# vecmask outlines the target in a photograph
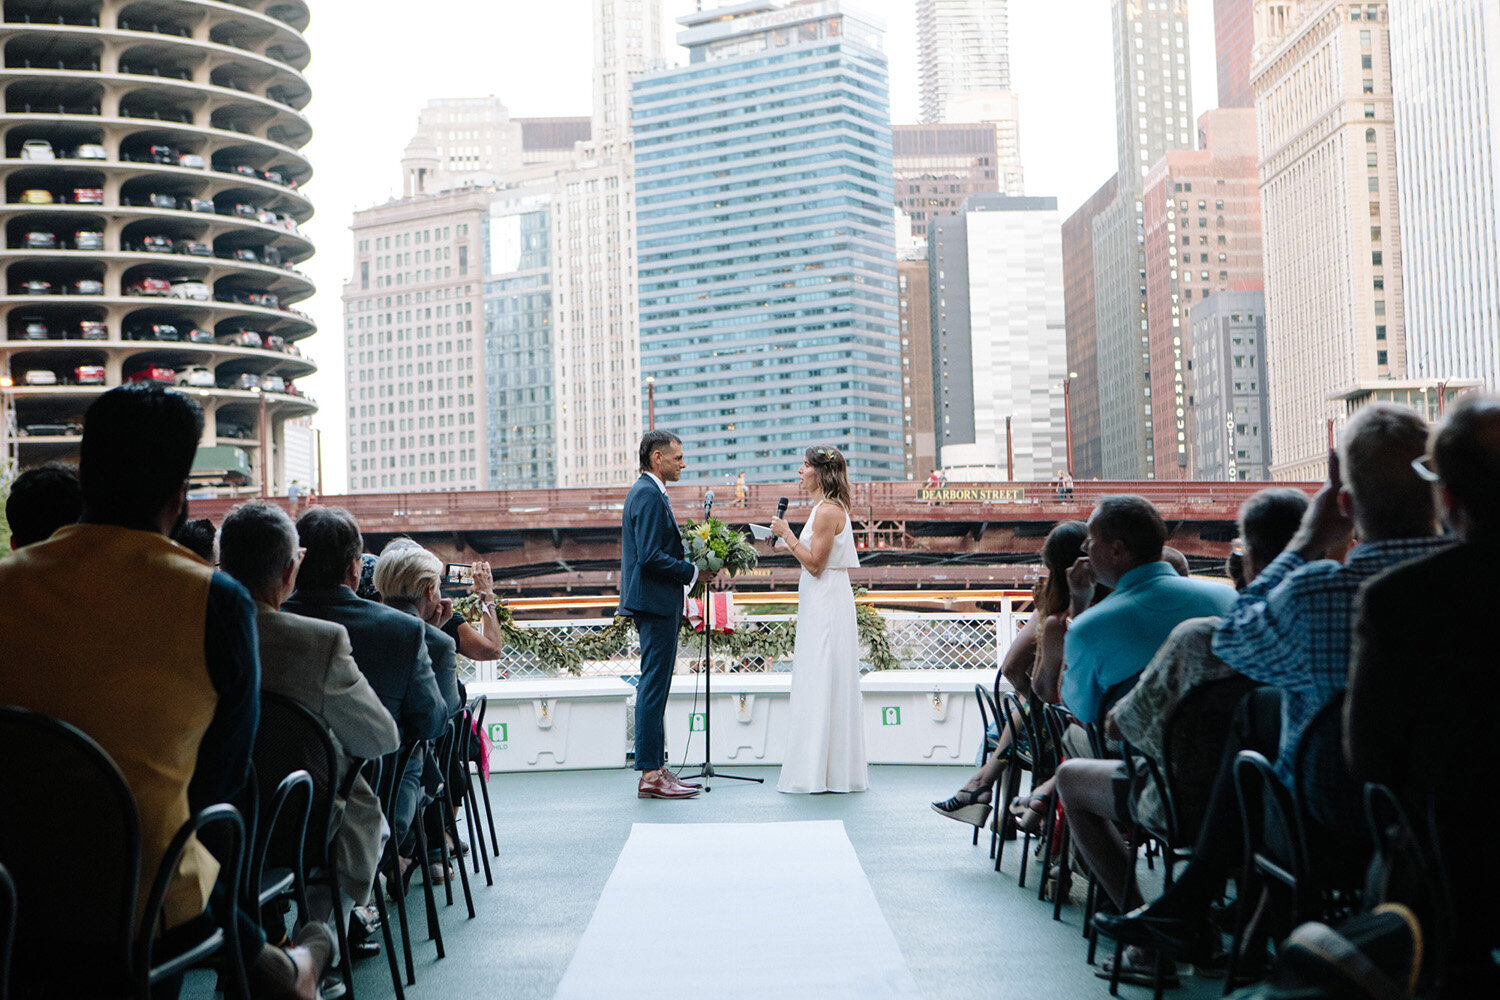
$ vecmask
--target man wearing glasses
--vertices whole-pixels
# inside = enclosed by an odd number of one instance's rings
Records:
[[[1274,772],[1289,790],[1299,778],[1315,821],[1332,831],[1363,836],[1364,825],[1357,787],[1348,776],[1337,739],[1311,748],[1307,773],[1293,774],[1298,748],[1314,716],[1347,688],[1355,597],[1365,580],[1392,566],[1431,554],[1449,543],[1438,535],[1431,489],[1412,464],[1426,449],[1427,425],[1415,412],[1388,404],[1373,404],[1359,411],[1345,426],[1336,452],[1330,452],[1328,479],[1313,500],[1289,545],[1242,592],[1212,641],[1212,652],[1241,674],[1281,690],[1281,706]],[[1095,923],[1104,934],[1133,945],[1154,946],[1174,957],[1201,959],[1212,949],[1209,907],[1238,863],[1240,821],[1229,768],[1222,767],[1192,860],[1172,888],[1154,903],[1121,916],[1101,915]]]

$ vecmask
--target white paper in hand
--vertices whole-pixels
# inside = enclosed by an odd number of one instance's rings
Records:
[[[773,537],[772,531],[767,527],[752,523],[748,525],[753,537],[757,541],[762,541],[767,540]]]

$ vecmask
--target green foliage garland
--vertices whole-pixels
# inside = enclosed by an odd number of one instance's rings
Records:
[[[518,627],[508,607],[498,602],[495,612],[504,644],[533,655],[546,670],[580,676],[584,660],[605,660],[621,652],[631,644],[632,619],[617,615],[606,629],[565,642],[548,630]],[[778,659],[790,655],[795,646],[796,618],[786,621],[760,623],[731,632],[716,632],[712,641],[715,654],[736,660],[760,660],[765,669]],[[869,604],[856,604],[856,620],[860,644],[867,649],[871,670],[899,669],[901,663],[893,651],[885,620]],[[455,601],[454,609],[470,624],[477,624],[481,617],[478,598],[470,595]],[[679,635],[682,649],[702,651],[702,636],[684,619]],[[856,595],[865,591],[858,587]]]

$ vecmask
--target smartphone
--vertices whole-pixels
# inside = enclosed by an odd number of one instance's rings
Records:
[[[447,584],[470,585],[473,581],[473,565],[461,563],[446,563],[444,569],[444,579]]]

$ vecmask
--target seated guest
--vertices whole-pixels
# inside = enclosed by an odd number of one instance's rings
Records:
[[[1144,754],[1164,763],[1166,728],[1182,698],[1196,686],[1234,676],[1234,671],[1211,652],[1210,642],[1221,617],[1190,618],[1175,627],[1134,686],[1105,717],[1106,736],[1127,740]],[[1120,761],[1077,758],[1066,760],[1057,771],[1057,785],[1077,850],[1119,913],[1142,904],[1134,885],[1126,896],[1130,852],[1115,823],[1131,823],[1125,763]],[[1239,508],[1239,531],[1246,544],[1245,571],[1251,579],[1286,547],[1308,506],[1308,498],[1298,490],[1282,488],[1259,491]],[[1146,826],[1162,830],[1166,824],[1164,806],[1155,783],[1148,781],[1136,791],[1136,814]],[[1150,982],[1155,957],[1148,949],[1130,949],[1121,976],[1129,982]],[[1191,789],[1176,788],[1178,814],[1199,812],[1205,803],[1182,800],[1181,795]],[[1222,738],[1212,749],[1215,760],[1222,751]]]
[[[1470,393],[1459,400],[1432,435],[1423,471],[1433,478],[1438,509],[1461,541],[1457,545],[1383,572],[1366,583],[1356,601],[1354,639],[1345,712],[1345,750],[1356,777],[1386,785],[1398,793],[1422,843],[1428,840],[1427,816],[1432,803],[1437,847],[1453,897],[1455,938],[1445,943],[1448,965],[1443,997],[1495,996],[1500,985],[1492,955],[1500,945],[1500,926],[1492,912],[1500,892],[1500,868],[1495,865],[1493,839],[1500,826],[1500,800],[1485,790],[1500,770],[1500,745],[1482,720],[1500,701],[1500,676],[1494,668],[1495,629],[1491,617],[1500,605],[1500,398]],[[1441,595],[1437,620],[1413,627],[1411,604]],[[1421,906],[1425,932],[1440,935],[1444,927]],[[1421,891],[1402,901],[1420,904]]]
[[[433,672],[424,625],[398,610],[356,596],[352,588],[360,581],[363,541],[353,516],[340,507],[313,507],[297,519],[298,538],[306,553],[297,574],[297,588],[281,607],[284,612],[335,622],[346,628],[355,662],[397,725],[403,742],[437,739],[441,735],[450,714]],[[419,751],[402,779],[394,816],[387,817],[398,842],[405,837],[415,814],[424,757]]]
[[[79,464],[83,503],[82,523],[70,525],[0,561],[0,679],[0,703],[20,706],[68,721],[95,739],[119,766],[139,813],[141,861],[137,919],[167,846],[193,810],[232,799],[246,781],[260,709],[255,608],[245,589],[164,537],[183,515],[189,470],[203,429],[203,414],[187,396],[141,381],[113,389],[99,397],[86,412]],[[310,924],[299,937],[306,945],[287,950],[268,946],[257,922],[241,913],[238,928],[255,996],[313,998],[328,961],[331,941],[320,925]],[[218,874],[218,863],[197,840],[191,841],[166,896],[164,915],[169,930],[201,918]],[[90,627],[77,627],[78,600],[86,589]],[[150,642],[121,642],[146,629]]]
[[[1033,615],[1013,640],[1000,667],[1002,675],[1012,686],[1023,701],[1030,697],[1032,671],[1036,661],[1039,632],[1045,629],[1063,629],[1070,596],[1065,572],[1080,557],[1087,530],[1082,521],[1065,521],[1053,528],[1043,545],[1042,562],[1047,571],[1046,581],[1038,587]],[[941,815],[977,826],[983,825],[991,810],[991,790],[1007,763],[1010,750],[1009,727],[1005,727],[1000,743],[985,763],[973,773],[959,790],[947,800],[932,803],[932,808]]]
[[[1109,598],[1079,613],[1068,629],[1064,643],[1065,668],[1061,682],[1062,703],[1084,725],[1099,721],[1106,692],[1139,676],[1174,627],[1186,619],[1226,612],[1234,600],[1233,590],[1220,584],[1180,577],[1173,567],[1162,560],[1167,530],[1159,512],[1141,496],[1105,496],[1090,516],[1083,554],[1068,577],[1075,608],[1092,599],[1096,583],[1114,588]]]
[[[458,711],[462,704],[457,685],[454,641],[434,624],[448,621],[452,605],[440,596],[442,561],[410,539],[397,539],[385,547],[376,565],[373,581],[386,605],[423,620],[427,646],[437,684],[444,698],[448,716]],[[443,849],[444,828],[440,806],[434,801],[423,810],[429,847],[429,875],[435,882],[445,882],[449,876]],[[423,782],[427,795],[435,800],[443,779],[435,768],[429,768]],[[403,856],[411,856],[412,844],[402,844]]]
[[[245,586],[256,601],[263,689],[292,698],[321,718],[333,735],[340,755],[371,760],[397,750],[400,737],[394,720],[355,663],[347,631],[337,623],[284,613],[277,610],[294,588],[301,555],[294,523],[279,506],[253,501],[234,508],[224,520],[220,540],[222,568]],[[355,775],[347,798],[335,799],[335,851],[344,903],[339,919],[346,919],[351,906],[366,904],[389,831],[376,794],[362,776]],[[313,900],[313,917],[327,920],[332,912],[332,899]],[[337,787],[343,788],[348,774],[341,759]]]
[[[77,474],[70,467],[57,463],[49,463],[22,472],[11,483],[6,502],[5,513],[10,532],[10,545],[13,550],[49,538],[59,527],[77,522],[82,512],[82,496]]]
[[[1447,543],[1435,535],[1434,500],[1411,464],[1425,448],[1426,425],[1414,412],[1387,404],[1373,404],[1359,411],[1343,429],[1338,451],[1329,455],[1329,480],[1318,492],[1288,546],[1246,587],[1212,641],[1212,651],[1237,672],[1279,690],[1279,720],[1266,688],[1246,699],[1225,752],[1193,856],[1173,887],[1154,903],[1124,916],[1100,915],[1095,923],[1103,933],[1131,944],[1157,944],[1173,955],[1201,957],[1217,943],[1208,922],[1209,908],[1239,864],[1242,847],[1240,814],[1232,780],[1233,754],[1247,748],[1274,755],[1276,776],[1291,790],[1299,742],[1315,714],[1345,689],[1349,670],[1353,604],[1358,587],[1382,569],[1437,551]],[[1328,829],[1358,834],[1363,824],[1336,746],[1312,749],[1306,798],[1314,819]],[[1345,546],[1354,532],[1360,540],[1341,562],[1323,557]]]
[[[193,552],[210,565],[216,565],[217,561],[215,552],[217,535],[213,522],[208,519],[196,519],[182,522],[173,529],[171,539]]]

